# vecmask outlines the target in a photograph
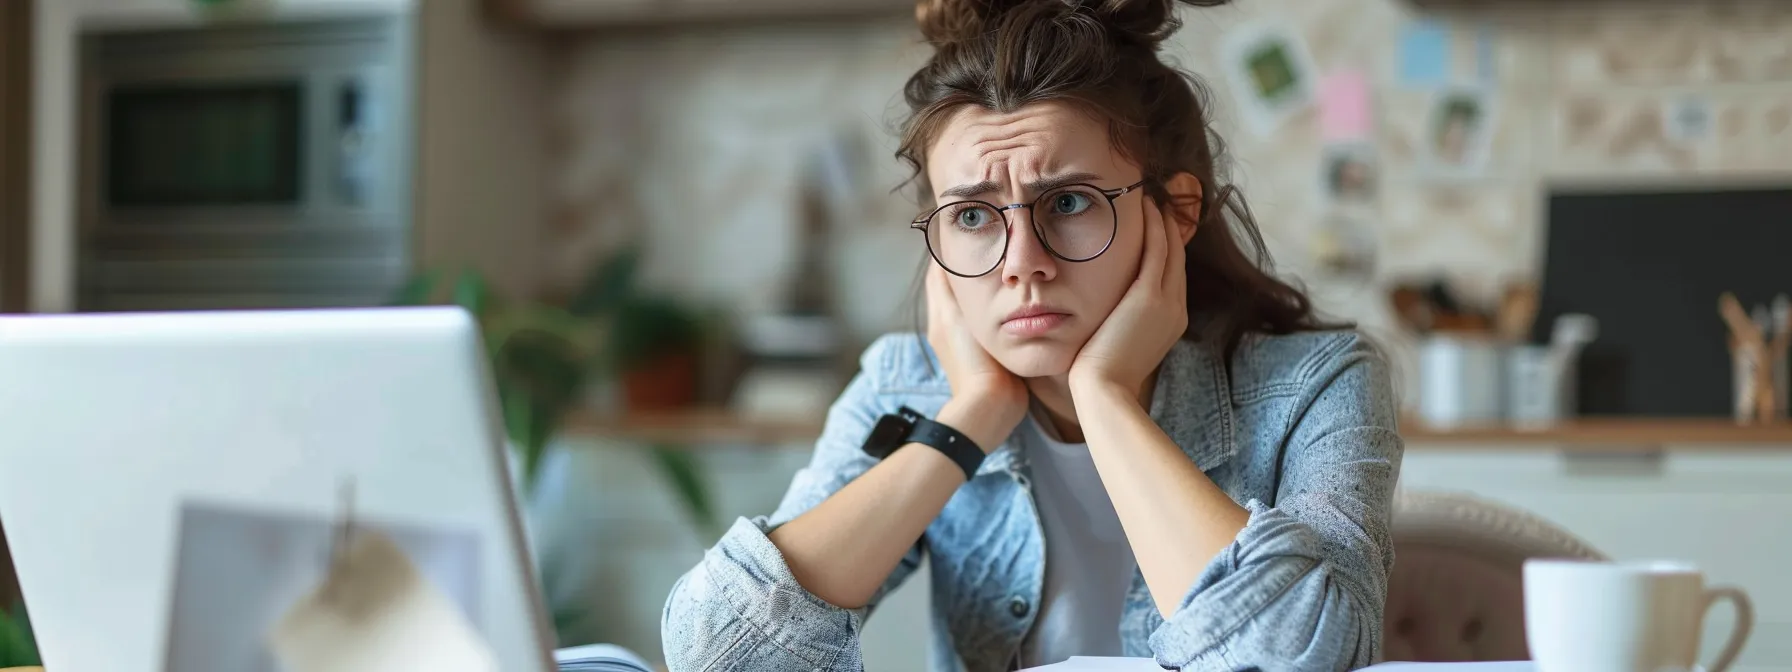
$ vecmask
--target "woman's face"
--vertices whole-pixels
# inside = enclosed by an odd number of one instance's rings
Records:
[[[1068,262],[1049,253],[1033,230],[1033,209],[1024,208],[1005,211],[1012,223],[1005,256],[988,274],[970,278],[951,275],[948,280],[970,333],[1001,365],[1022,378],[1066,374],[1078,352],[1116,306],[1136,276],[1140,263],[1145,196],[1141,190],[1121,196],[1111,204],[1117,220],[1113,243],[1101,255],[1084,262]],[[1017,203],[1033,203],[1049,185],[1075,181],[1111,191],[1140,181],[1141,170],[1110,147],[1106,125],[1067,104],[1047,102],[1028,105],[1013,113],[998,113],[976,106],[963,106],[946,121],[927,153],[927,175],[938,205],[964,200],[981,200],[999,207]]]

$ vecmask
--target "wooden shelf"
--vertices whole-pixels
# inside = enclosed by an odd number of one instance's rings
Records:
[[[812,442],[821,435],[823,421],[779,420],[755,418],[722,408],[696,408],[621,415],[592,412],[576,412],[566,423],[565,432],[572,436],[595,437],[635,441],[683,444],[739,444],[769,446]]]
[[[1792,449],[1792,423],[1741,426],[1728,418],[1582,418],[1550,426],[1531,428],[1498,423],[1446,428],[1429,427],[1419,421],[1402,421],[1401,433],[1408,446],[1452,446],[1466,444],[1491,444],[1536,448],[1569,447],[1578,450],[1596,450],[1633,451],[1639,448],[1694,445]]]

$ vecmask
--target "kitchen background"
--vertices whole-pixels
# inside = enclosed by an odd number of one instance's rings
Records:
[[[824,363],[766,374],[763,361],[844,360],[879,333],[913,327],[912,284],[925,250],[907,223],[917,211],[893,154],[901,83],[928,56],[902,1],[777,2],[758,10],[725,3],[648,3],[613,0],[245,0],[223,19],[184,0],[37,1],[31,86],[0,88],[0,103],[32,110],[28,222],[0,221],[29,231],[29,305],[7,308],[52,312],[79,309],[77,42],[95,32],[372,15],[403,16],[415,86],[405,124],[416,154],[409,170],[412,271],[478,269],[499,296],[557,301],[576,296],[619,250],[639,250],[632,291],[678,309],[684,324],[730,325],[696,339],[694,390],[657,391],[639,375],[597,379],[544,458],[530,518],[556,605],[575,604],[561,628],[567,639],[614,641],[658,657],[658,610],[668,589],[714,536],[701,521],[769,511],[805,453],[817,396],[836,370]],[[1443,280],[1459,302],[1495,305],[1512,286],[1542,283],[1549,189],[1635,190],[1775,186],[1792,182],[1792,5],[1776,2],[1611,0],[1423,2],[1404,0],[1240,0],[1229,7],[1183,12],[1186,25],[1163,50],[1209,85],[1217,127],[1280,271],[1305,281],[1323,311],[1356,321],[1391,347],[1409,407],[1421,386],[1419,335],[1395,313],[1391,290]],[[926,588],[914,579],[873,620],[865,646],[874,670],[918,669],[924,651]],[[1642,552],[1626,524],[1600,519],[1616,530],[1571,528],[1618,550]],[[1341,155],[1368,168],[1372,180],[1352,186],[1327,182]],[[1770,612],[1757,629],[1756,650],[1774,627],[1792,617]],[[1269,75],[1239,64],[1273,49]],[[692,369],[655,364],[645,376],[677,376]],[[1676,490],[1642,482],[1619,496]],[[1506,454],[1498,438],[1476,444],[1490,457]],[[825,287],[822,297],[791,298],[802,285]],[[1686,222],[1685,236],[1704,236],[1708,222]]]

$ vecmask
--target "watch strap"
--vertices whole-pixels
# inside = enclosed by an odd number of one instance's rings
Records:
[[[897,412],[911,427],[901,444],[920,443],[933,448],[944,454],[960,467],[967,481],[972,479],[986,456],[985,452],[967,436],[949,426],[925,417],[915,410],[904,406]]]

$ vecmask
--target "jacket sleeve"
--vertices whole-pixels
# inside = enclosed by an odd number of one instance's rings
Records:
[[[1281,476],[1273,506],[1251,499],[1247,527],[1209,565],[1181,601],[1178,610],[1152,633],[1148,643],[1160,665],[1188,670],[1346,670],[1368,666],[1379,659],[1387,579],[1393,560],[1389,529],[1391,503],[1403,452],[1385,360],[1370,346],[1355,336],[1329,342],[1309,385],[1303,387],[1281,459]]]
[[[770,516],[738,519],[701,561],[674,585],[662,616],[662,640],[668,667],[672,672],[718,669],[789,670],[859,670],[863,668],[858,636],[871,608],[843,609],[816,597],[797,583],[779,550],[767,537],[772,530],[814,507],[876,464],[860,447],[881,412],[876,409],[875,364],[891,345],[883,341],[869,348],[863,357],[864,369],[831,408],[809,465],[797,472],[778,509]],[[922,545],[918,540],[872,599],[873,606],[910,575],[922,560]]]

